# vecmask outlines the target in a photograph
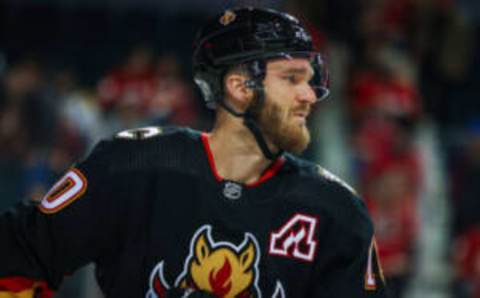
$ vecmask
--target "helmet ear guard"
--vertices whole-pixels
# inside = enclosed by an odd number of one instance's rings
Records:
[[[220,97],[222,93],[220,89],[220,84],[214,81],[218,78],[207,78],[211,74],[203,73],[197,73],[194,77],[194,81],[199,88],[202,94],[207,107],[207,108],[212,109],[216,109],[216,100]]]
[[[214,109],[224,96],[224,83],[223,81],[227,73],[234,67],[241,67],[247,74],[249,78],[245,82],[246,87],[257,90],[263,90],[263,82],[265,71],[264,61],[257,60],[239,65],[234,65],[224,69],[207,69],[206,65],[204,70],[195,72],[194,81],[201,91],[208,108]]]

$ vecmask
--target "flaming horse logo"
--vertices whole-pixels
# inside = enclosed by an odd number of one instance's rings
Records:
[[[210,234],[212,229],[210,225],[204,225],[197,231],[192,239],[190,246],[190,253],[185,262],[183,271],[176,280],[175,287],[185,288],[200,289],[211,293],[218,297],[225,298],[261,298],[261,293],[258,286],[259,273],[258,272],[258,267],[260,252],[258,243],[254,236],[249,233],[245,233],[244,240],[240,245],[236,246],[229,242],[215,242]],[[165,278],[163,272],[164,263],[162,260],[153,271],[150,280],[150,290],[147,294],[147,298],[164,297],[166,292],[170,287]]]

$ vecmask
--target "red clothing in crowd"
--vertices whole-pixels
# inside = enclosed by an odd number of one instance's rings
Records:
[[[417,231],[417,218],[413,199],[409,198],[401,199],[384,206],[375,203],[372,199],[366,198],[368,207],[374,223],[377,243],[379,248],[380,259],[382,260],[382,265],[386,276],[394,276],[407,273],[411,266],[411,255]]]
[[[155,93],[156,77],[154,70],[149,70],[139,73],[132,73],[124,69],[120,69],[114,71],[101,81],[98,88],[99,102],[104,110],[110,110],[118,106],[128,106],[139,110],[137,112],[145,112],[148,108]]]
[[[387,115],[396,116],[413,116],[418,115],[421,109],[420,98],[417,89],[412,85],[398,80],[382,77],[378,74],[368,72],[364,72],[357,76],[353,83],[352,93],[352,101],[353,109],[357,117],[374,112],[379,112]]]
[[[469,230],[457,239],[454,248],[453,254],[456,267],[459,278],[470,283],[473,288],[473,294],[472,298],[480,298],[480,226],[478,226]]]

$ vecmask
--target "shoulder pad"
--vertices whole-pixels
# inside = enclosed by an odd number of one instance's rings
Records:
[[[84,162],[97,164],[101,163],[112,172],[140,169],[165,168],[165,167],[179,169],[184,168],[188,168],[188,165],[194,162],[193,158],[198,158],[195,154],[195,146],[191,146],[200,139],[200,132],[191,129],[171,126],[165,127],[159,127],[151,126],[126,130],[118,133],[112,138],[100,141]]]
[[[319,165],[316,165],[317,172],[319,175],[327,180],[334,182],[339,184],[356,196],[358,196],[357,192],[354,188],[344,181],[337,176],[332,173]]]

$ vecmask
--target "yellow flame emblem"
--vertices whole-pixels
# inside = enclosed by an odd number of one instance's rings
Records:
[[[216,243],[211,239],[209,226],[203,228],[199,234],[192,241],[192,256],[190,257],[186,268],[188,273],[184,275],[180,284],[181,287],[193,287],[207,291],[219,297],[226,298],[232,298],[241,296],[248,297],[257,297],[258,286],[256,285],[258,278],[258,272],[257,268],[259,253],[258,247],[252,235],[248,234],[243,242],[240,246],[236,247],[229,243],[225,242]]]

